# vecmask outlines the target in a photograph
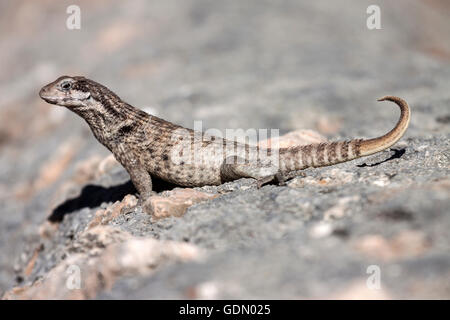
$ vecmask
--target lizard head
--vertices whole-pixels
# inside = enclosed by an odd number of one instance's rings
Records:
[[[89,80],[83,77],[75,76],[74,77],[68,76],[62,76],[45,86],[40,90],[39,95],[42,99],[49,103],[67,107],[77,107],[86,106],[91,96],[91,91],[89,87]]]

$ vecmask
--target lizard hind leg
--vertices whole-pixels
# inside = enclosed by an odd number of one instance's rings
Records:
[[[236,180],[242,178],[253,178],[257,180],[257,185],[259,189],[266,184],[273,182],[276,182],[283,185],[285,180],[278,167],[274,166],[262,166],[255,163],[248,163],[242,158],[235,156],[230,157],[226,158],[220,169],[220,173],[222,181],[224,182]]]

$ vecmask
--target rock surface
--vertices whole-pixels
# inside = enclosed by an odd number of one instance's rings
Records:
[[[66,8],[63,2],[10,1],[0,3],[0,44],[0,61],[7,61],[0,74],[0,293],[5,299],[54,298],[80,299],[179,298],[219,299],[228,298],[319,298],[342,299],[450,298],[450,72],[450,42],[449,4],[445,1],[380,1],[382,30],[366,29],[366,8],[372,2],[352,0],[326,1],[215,1],[199,0],[147,2],[143,0],[103,5],[81,0],[82,29],[74,32],[65,28]],[[284,145],[357,137],[373,137],[389,131],[399,114],[391,104],[374,102],[377,98],[391,93],[407,99],[412,109],[412,121],[404,138],[393,147],[373,156],[334,166],[307,170],[283,186],[267,185],[259,189],[251,178],[215,186],[186,189],[155,182],[156,192],[147,210],[138,204],[129,176],[94,138],[84,122],[69,111],[46,104],[36,96],[40,87],[62,74],[81,74],[106,84],[128,102],[161,117],[191,128],[201,119],[203,129],[280,128]]]

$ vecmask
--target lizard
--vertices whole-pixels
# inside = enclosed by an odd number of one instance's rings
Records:
[[[273,181],[282,184],[288,179],[300,174],[305,168],[328,166],[371,155],[386,149],[395,144],[404,135],[410,121],[410,109],[406,101],[396,96],[386,96],[377,100],[394,102],[400,109],[400,117],[394,128],[383,136],[370,139],[354,139],[342,141],[318,143],[284,148],[265,148],[226,139],[185,128],[149,114],[125,102],[105,86],[82,76],[62,76],[40,89],[39,96],[48,103],[65,107],[82,117],[87,123],[96,139],[113,153],[118,162],[126,169],[139,195],[139,202],[144,203],[152,194],[152,177],[156,177],[176,185],[190,187],[210,185],[217,185],[242,178],[256,178],[258,188]]]

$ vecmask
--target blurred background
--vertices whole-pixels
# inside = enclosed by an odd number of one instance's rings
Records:
[[[378,97],[392,94],[405,98],[412,106],[413,118],[406,136],[427,138],[450,133],[450,1],[434,0],[367,1],[363,0],[313,1],[287,0],[244,0],[216,1],[205,0],[123,1],[2,1],[0,8],[0,294],[15,282],[15,262],[22,252],[25,239],[35,237],[37,227],[60,201],[59,190],[67,178],[75,176],[84,181],[82,166],[90,159],[101,159],[109,154],[93,137],[87,125],[77,116],[62,108],[47,104],[38,97],[39,88],[62,75],[83,75],[107,86],[129,103],[170,121],[192,128],[194,120],[203,120],[203,128],[279,128],[281,133],[301,128],[312,129],[330,138],[375,136],[391,128],[399,113],[395,108],[375,103]],[[81,30],[68,30],[66,8],[73,3],[81,7]],[[372,4],[381,6],[381,30],[368,30],[366,8]]]

